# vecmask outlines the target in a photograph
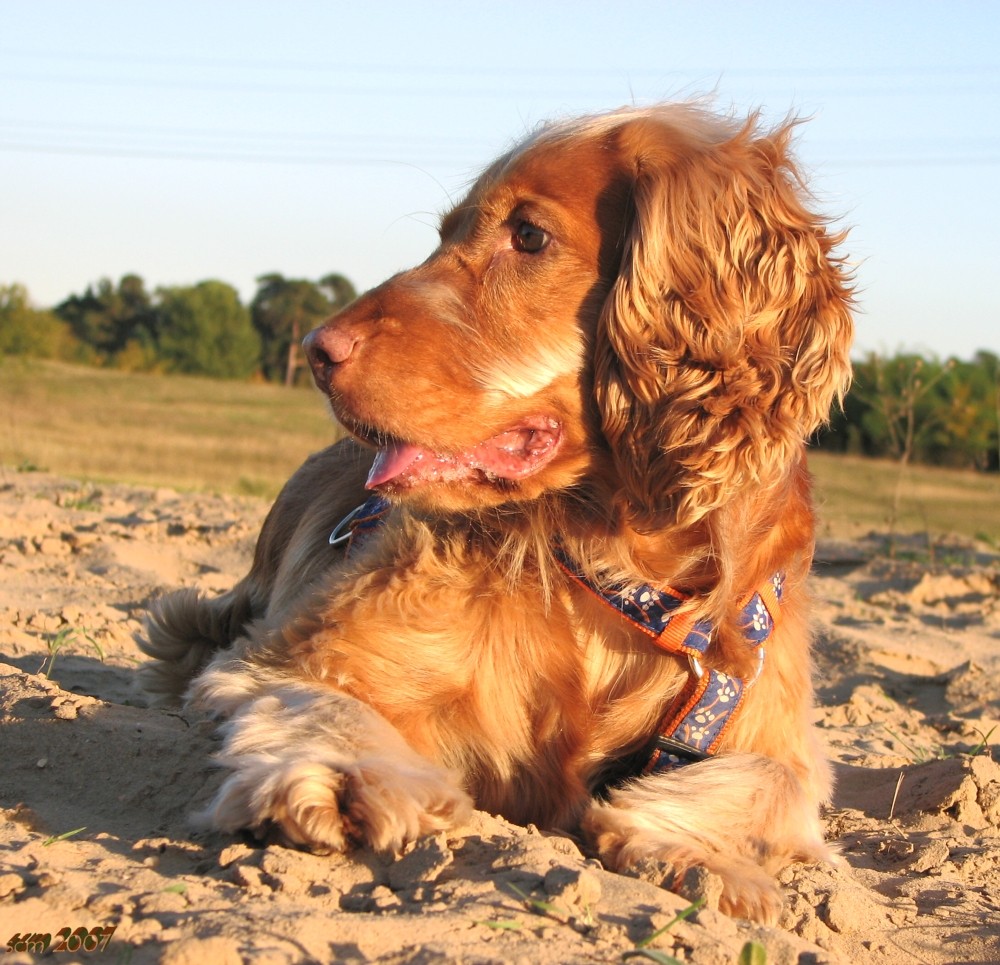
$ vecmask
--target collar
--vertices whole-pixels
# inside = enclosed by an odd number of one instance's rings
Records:
[[[694,597],[670,587],[639,583],[595,582],[585,574],[557,542],[552,551],[561,568],[574,581],[650,638],[663,651],[688,657],[690,672],[688,683],[670,705],[649,748],[649,759],[642,773],[658,772],[712,757],[736,717],[746,694],[763,671],[766,644],[779,618],[785,575],[779,571],[740,603],[739,624],[748,647],[758,655],[754,676],[744,679],[702,665],[715,631],[712,622],[697,619],[689,604]],[[391,503],[375,493],[341,520],[329,536],[330,545],[346,545],[347,555],[382,525]]]

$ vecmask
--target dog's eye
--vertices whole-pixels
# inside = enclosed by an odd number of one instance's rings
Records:
[[[546,231],[528,221],[520,221],[515,228],[512,241],[515,250],[525,253],[537,253],[546,247],[551,237]]]

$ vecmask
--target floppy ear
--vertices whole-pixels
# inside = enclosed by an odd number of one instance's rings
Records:
[[[789,154],[792,122],[769,134],[758,134],[754,117],[744,127],[725,130],[691,109],[687,115],[644,118],[627,123],[619,132],[619,143],[634,171],[634,211],[627,235],[619,274],[605,303],[595,345],[595,393],[603,424],[636,523],[654,525],[667,513],[681,523],[693,523],[750,484],[766,485],[782,478],[811,433],[827,419],[832,402],[844,392],[850,380],[849,350],[852,336],[850,275],[832,249],[844,236],[828,233],[825,220],[805,209],[801,182]]]

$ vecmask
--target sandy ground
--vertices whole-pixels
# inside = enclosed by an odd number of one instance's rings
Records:
[[[660,887],[656,867],[635,878],[606,872],[571,841],[480,814],[461,832],[428,839],[396,861],[369,853],[323,857],[192,829],[189,818],[220,782],[208,761],[214,742],[211,726],[192,714],[145,709],[133,688],[143,613],[154,594],[183,584],[222,591],[242,573],[266,507],[262,502],[115,486],[90,487],[49,476],[0,470],[0,950],[3,964],[36,961],[39,951],[3,951],[17,934],[50,933],[53,946],[77,929],[115,928],[104,949],[62,952],[58,960],[185,963],[388,962],[397,963],[620,962],[691,902]],[[779,928],[767,929],[727,918],[711,908],[713,882],[693,883],[709,897],[705,907],[671,927],[648,947],[680,961],[708,965],[734,964],[748,939],[761,943],[773,963],[1000,963],[1000,769],[982,744],[1000,744],[1000,688],[1000,559],[959,543],[937,547],[933,560],[890,562],[877,538],[822,543],[816,575],[820,720],[837,766],[838,790],[826,824],[844,859],[839,867],[794,867],[783,876],[787,905]]]

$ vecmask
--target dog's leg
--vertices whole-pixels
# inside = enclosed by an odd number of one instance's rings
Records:
[[[319,850],[344,850],[352,840],[362,841],[379,850],[396,851],[419,836],[463,823],[472,804],[452,773],[416,753],[393,727],[367,705],[321,684],[299,682],[238,661],[218,662],[194,682],[191,701],[230,716],[222,728],[226,739],[216,760],[231,772],[203,817],[212,827],[226,831],[275,825],[289,842]]]
[[[812,721],[813,705],[806,597],[800,592],[783,600],[781,624],[769,641],[763,672],[748,690],[722,753],[707,760],[642,777],[612,793],[607,805],[595,804],[584,818],[585,828],[605,863],[621,871],[647,857],[667,863],[678,879],[691,866],[701,866],[718,875],[724,884],[719,906],[727,913],[766,922],[776,921],[781,908],[781,895],[772,876],[793,861],[831,861],[833,856],[824,842],[818,806],[829,797],[832,783],[829,765]]]
[[[781,897],[772,875],[793,860],[817,861],[830,859],[813,801],[791,770],[773,759],[757,754],[731,754],[639,778],[612,792],[608,803],[596,802],[583,818],[582,826],[608,868],[624,870],[647,858],[666,863],[677,881],[690,867],[701,866],[721,877],[723,885],[720,907],[729,914],[774,923],[781,909]]]

